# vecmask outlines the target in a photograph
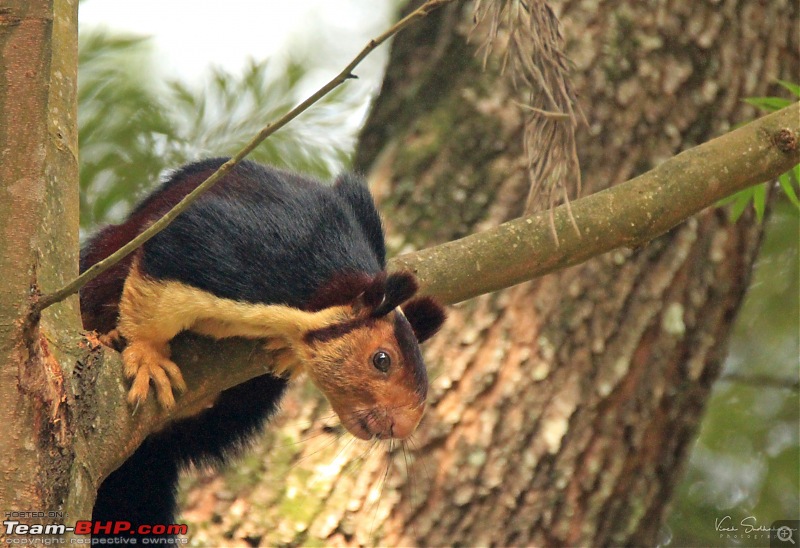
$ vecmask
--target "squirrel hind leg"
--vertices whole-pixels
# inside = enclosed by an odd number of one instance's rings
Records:
[[[137,406],[148,397],[150,381],[153,382],[158,400],[164,409],[169,410],[175,406],[174,389],[180,392],[185,392],[187,388],[179,367],[170,358],[170,350],[168,342],[156,342],[144,340],[135,340],[130,342],[123,352],[124,371],[127,378],[132,379],[132,384],[127,397],[129,404]]]
[[[98,335],[98,339],[102,344],[119,352],[122,352],[127,342],[117,328],[107,333]]]

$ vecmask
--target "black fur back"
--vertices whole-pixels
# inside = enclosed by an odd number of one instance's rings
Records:
[[[282,303],[297,307],[306,305],[314,292],[338,274],[352,272],[377,273],[385,267],[384,237],[378,213],[363,180],[351,175],[341,176],[333,187],[308,178],[244,161],[165,229],[143,246],[142,265],[145,272],[157,278],[177,280],[223,297],[251,302]],[[214,406],[149,437],[135,454],[101,484],[93,514],[95,520],[125,520],[137,525],[175,522],[178,471],[191,464],[220,464],[251,438],[275,411],[287,382],[266,374],[222,393]],[[124,224],[101,231],[82,251],[82,257],[106,256],[171,208],[226,160],[215,159],[184,166],[137,206]],[[96,324],[108,327],[109,310],[116,311],[117,302],[93,302],[94,296],[120,295],[124,278],[118,271],[114,276],[99,277],[91,292],[82,292],[82,310],[103,310],[104,320]],[[92,265],[82,260],[82,271]]]
[[[368,190],[366,183],[362,178],[350,173],[346,173],[339,176],[335,184],[335,189],[338,195],[350,205],[368,240],[373,249],[375,256],[383,268],[386,263],[386,254],[384,236],[381,220],[375,207],[373,199]]]
[[[143,265],[144,272],[160,279],[174,279],[223,297],[251,302],[280,303],[301,308],[316,290],[337,274],[350,271],[376,273],[385,267],[385,253],[380,222],[366,187],[361,180],[350,176],[337,188],[308,179],[299,182],[297,176],[247,162],[221,181],[169,226],[144,245]]]

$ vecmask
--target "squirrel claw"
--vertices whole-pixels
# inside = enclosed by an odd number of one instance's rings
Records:
[[[175,399],[173,393],[173,388],[179,392],[184,392],[187,388],[179,368],[176,364],[169,359],[169,347],[167,343],[162,344],[138,341],[130,342],[123,353],[124,369],[125,375],[133,381],[127,397],[128,403],[137,406],[148,397],[150,381],[154,384],[157,399],[162,407],[166,410],[171,410],[175,405]]]
[[[122,336],[118,329],[114,329],[107,333],[99,335],[98,339],[102,344],[119,352],[121,352],[125,345],[125,340]]]
[[[272,352],[279,352],[288,349],[290,346],[288,342],[282,338],[278,337],[272,337],[274,338],[269,338],[263,342],[263,345],[266,350]]]
[[[289,342],[284,339],[279,337],[264,340],[263,347],[271,354],[272,360],[270,365],[266,367],[267,371],[274,375],[290,378],[294,376],[300,372],[303,367],[299,358]]]

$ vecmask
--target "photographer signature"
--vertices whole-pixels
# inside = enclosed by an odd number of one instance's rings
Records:
[[[761,532],[770,533],[774,530],[768,526],[761,526],[757,525],[757,520],[753,515],[742,519],[739,524],[742,527],[745,534],[749,534],[755,532]],[[715,530],[719,532],[738,532],[739,528],[734,524],[730,515],[727,515],[721,518],[715,518]]]

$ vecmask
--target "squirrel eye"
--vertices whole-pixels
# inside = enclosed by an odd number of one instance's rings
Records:
[[[391,359],[388,353],[384,351],[380,350],[373,354],[372,358],[372,362],[376,369],[380,370],[382,372],[386,373],[391,365]]]

